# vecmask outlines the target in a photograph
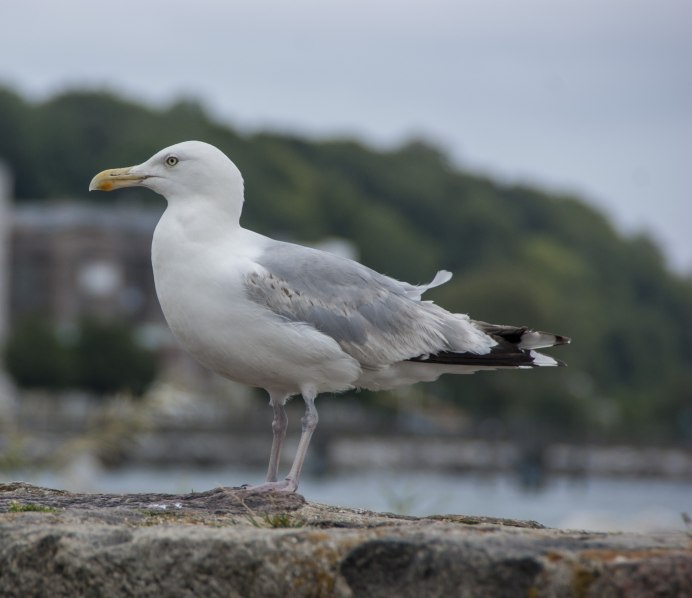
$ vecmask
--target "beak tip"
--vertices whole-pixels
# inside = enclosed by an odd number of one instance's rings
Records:
[[[110,171],[104,171],[99,173],[93,177],[89,184],[89,191],[108,191],[113,188],[113,184],[108,178]]]
[[[98,180],[98,177],[96,177],[89,183],[89,191],[109,191],[113,188],[113,184],[107,181],[103,180]]]
[[[131,167],[122,168],[106,170],[99,173],[92,179],[89,185],[89,191],[111,191],[117,188],[137,185],[142,182],[142,177],[130,173]]]

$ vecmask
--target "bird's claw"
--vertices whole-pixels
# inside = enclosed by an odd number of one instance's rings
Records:
[[[240,488],[254,492],[295,492],[297,489],[297,485],[293,480],[287,479],[274,482],[267,482],[257,485],[251,485],[245,484]]]

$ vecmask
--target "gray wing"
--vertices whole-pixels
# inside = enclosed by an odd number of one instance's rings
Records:
[[[485,335],[473,327],[466,316],[452,314],[431,303],[418,301],[421,293],[428,288],[446,281],[450,275],[446,273],[439,274],[430,285],[419,287],[394,280],[351,260],[324,252],[288,243],[272,242],[257,260],[265,271],[249,274],[245,281],[247,294],[253,300],[289,321],[308,324],[336,340],[343,350],[359,361],[365,368],[376,368],[407,359],[451,349],[448,339],[450,333],[458,337],[458,325],[473,328],[473,335]]]

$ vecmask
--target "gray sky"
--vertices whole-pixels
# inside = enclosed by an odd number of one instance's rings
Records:
[[[90,0],[4,2],[0,8],[0,81],[36,98],[74,86],[108,87],[136,99],[160,103],[181,95],[201,99],[217,117],[243,129],[270,128],[322,136],[346,133],[386,147],[413,135],[428,137],[446,148],[460,165],[482,169],[506,180],[530,181],[546,187],[576,191],[614,217],[623,231],[648,230],[660,243],[676,268],[692,273],[692,8],[690,0],[541,0],[501,1],[308,0],[239,2],[231,0],[166,1],[123,0],[108,4]]]

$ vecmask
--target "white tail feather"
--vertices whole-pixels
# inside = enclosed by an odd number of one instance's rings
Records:
[[[553,358],[547,355],[534,351],[530,351],[530,355],[533,360],[533,366],[545,367],[558,366],[558,362]]]
[[[537,331],[531,331],[531,330],[524,333],[518,346],[521,349],[538,349],[551,347],[557,344],[562,344],[567,341],[561,337],[559,338],[555,335]]]

